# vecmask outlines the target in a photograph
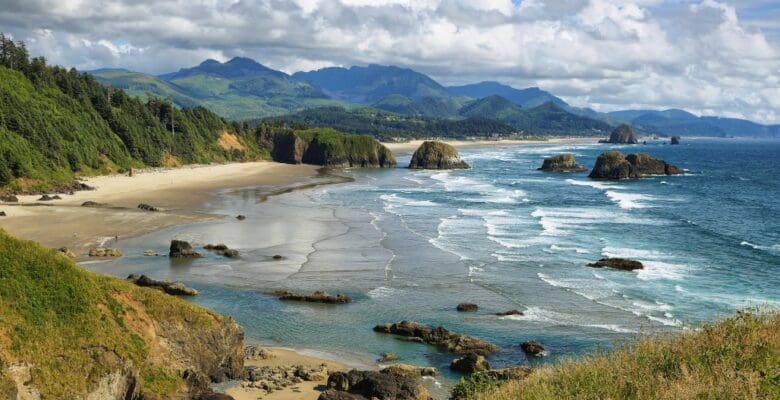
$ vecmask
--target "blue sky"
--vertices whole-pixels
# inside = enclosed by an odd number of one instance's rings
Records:
[[[34,54],[42,54],[53,63],[85,69],[120,67],[151,73],[162,73],[197,64],[207,58],[226,60],[234,56],[248,56],[270,67],[289,72],[335,66],[375,63],[412,67],[447,85],[494,79],[518,87],[538,86],[556,94],[573,104],[605,111],[629,108],[682,108],[698,114],[742,117],[766,123],[780,123],[780,3],[760,0],[729,1],[593,0],[523,0],[450,1],[438,0],[201,0],[0,0],[0,29],[26,42]]]

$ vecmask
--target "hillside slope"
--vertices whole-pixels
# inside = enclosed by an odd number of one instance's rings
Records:
[[[233,320],[150,288],[141,288],[123,280],[88,272],[59,253],[31,242],[15,239],[0,230],[0,365],[0,398],[18,398],[66,399],[81,398],[120,399],[190,399],[209,392],[208,386],[212,379],[238,378],[243,366],[243,331]]]

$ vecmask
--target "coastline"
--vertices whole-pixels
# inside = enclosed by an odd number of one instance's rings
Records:
[[[497,140],[442,140],[442,142],[449,144],[457,148],[485,146],[518,145],[551,144],[588,144],[597,143],[600,137],[572,137],[570,138],[551,138],[547,140],[513,140],[509,139]],[[419,139],[406,142],[382,142],[382,144],[392,151],[403,153],[415,151],[425,140]]]

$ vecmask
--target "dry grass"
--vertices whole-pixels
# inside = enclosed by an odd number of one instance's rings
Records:
[[[617,350],[540,368],[522,381],[512,381],[485,391],[475,397],[476,400],[563,399],[748,399],[780,399],[780,313],[773,311],[741,312],[735,316],[704,327],[699,330],[667,338],[648,338]]]

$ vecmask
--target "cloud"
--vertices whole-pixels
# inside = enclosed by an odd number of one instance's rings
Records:
[[[780,23],[776,22],[780,7],[767,0],[742,0],[738,5],[714,0],[677,1],[649,0],[492,0],[488,1],[402,0],[245,0],[190,2],[185,0],[1,0],[0,26],[17,39],[25,39],[33,53],[45,55],[51,62],[83,69],[112,66],[159,74],[196,64],[207,58],[224,60],[237,55],[251,57],[266,65],[289,72],[332,66],[374,63],[401,65],[419,70],[448,85],[493,79],[517,86],[539,86],[563,97],[569,102],[606,111],[631,107],[663,108],[678,107],[699,113],[746,117],[763,122],[780,123],[779,97],[780,89]]]

